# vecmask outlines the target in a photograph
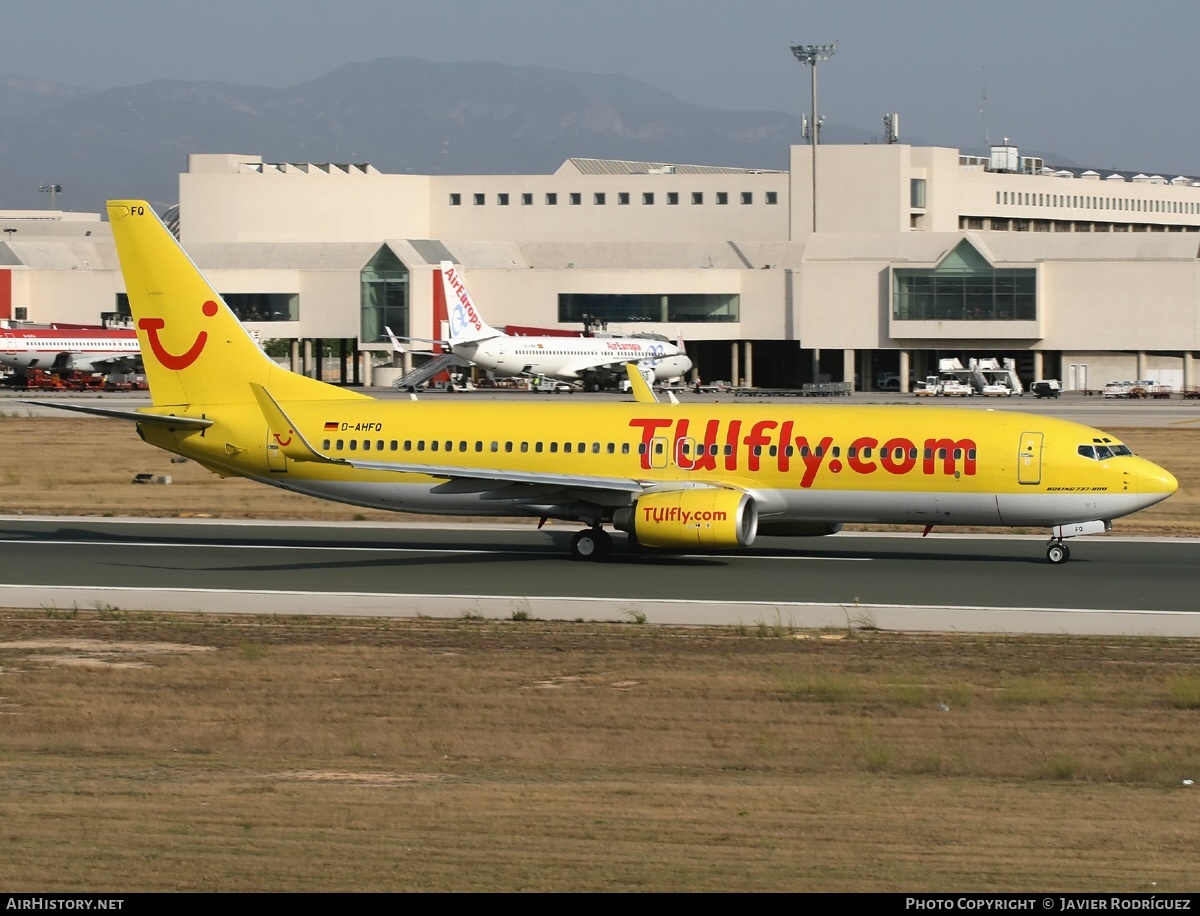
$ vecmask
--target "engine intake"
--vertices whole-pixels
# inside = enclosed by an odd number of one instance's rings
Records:
[[[703,487],[651,493],[639,497],[631,507],[619,509],[614,513],[613,524],[618,529],[632,533],[640,544],[651,547],[670,548],[732,549],[750,546],[757,532],[758,516],[756,504],[749,494],[739,490],[714,487]]]

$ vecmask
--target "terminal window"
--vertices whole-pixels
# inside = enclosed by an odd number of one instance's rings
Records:
[[[385,328],[390,328],[399,336],[407,336],[409,332],[408,307],[409,271],[389,247],[384,245],[360,272],[360,295],[361,341],[365,343],[387,341]]]
[[[559,294],[558,321],[562,323],[603,322],[720,323],[739,321],[740,297],[736,294],[677,293],[673,294],[590,294],[569,293]]]
[[[268,322],[279,321],[293,321],[299,319],[299,294],[277,293],[232,293],[221,296],[240,321]]]
[[[449,202],[450,206],[460,206],[462,201],[462,197],[461,193],[450,193],[449,198]]]
[[[1009,269],[992,267],[969,242],[963,241],[933,269],[898,269],[893,271],[893,318],[898,320],[1031,321],[1037,318],[1036,270],[1031,268]]]

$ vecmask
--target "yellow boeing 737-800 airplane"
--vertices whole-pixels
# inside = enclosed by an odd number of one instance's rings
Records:
[[[134,411],[79,409],[135,420],[145,441],[195,460],[219,475],[244,477],[315,497],[404,512],[575,520],[587,526],[572,541],[576,557],[604,557],[612,547],[606,524],[628,533],[636,544],[671,550],[746,548],[759,535],[833,534],[845,523],[1049,527],[1049,561],[1060,564],[1070,556],[1064,539],[1109,530],[1111,520],[1155,504],[1177,490],[1176,478],[1101,431],[1046,416],[946,408],[657,403],[637,371],[630,372],[635,402],[582,404],[381,401],[289,372],[268,359],[144,201],[110,201],[108,209],[154,405]]]

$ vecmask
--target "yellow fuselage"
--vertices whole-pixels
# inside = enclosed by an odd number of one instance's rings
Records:
[[[329,457],[417,466],[487,468],[567,474],[584,478],[631,478],[648,485],[688,483],[738,488],[754,494],[763,521],[775,520],[963,525],[1049,525],[1125,515],[1166,497],[1177,487],[1173,476],[1150,462],[1129,454],[1095,457],[1095,447],[1120,452],[1121,443],[1099,430],[1048,416],[951,408],[708,404],[453,402],[440,398],[424,401],[332,400],[281,404],[302,435]],[[210,417],[215,425],[202,432],[143,431],[149,442],[194,458],[222,474],[251,477],[299,492],[400,511],[514,515],[545,514],[537,501],[483,497],[478,493],[431,492],[446,479],[415,471],[401,474],[290,458],[274,439],[255,404],[195,405],[179,414]]]

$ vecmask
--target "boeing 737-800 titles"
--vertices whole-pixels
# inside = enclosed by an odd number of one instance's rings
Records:
[[[244,477],[311,496],[405,512],[564,519],[583,523],[571,546],[576,557],[603,557],[612,547],[606,524],[623,531],[638,545],[675,550],[744,548],[759,535],[833,534],[846,522],[950,526],[1049,527],[1048,559],[1057,564],[1069,558],[1066,538],[1109,530],[1111,520],[1153,505],[1176,491],[1176,478],[1098,429],[1042,415],[943,408],[658,403],[640,375],[630,370],[636,400],[626,403],[382,401],[288,372],[265,355],[144,201],[109,201],[108,212],[142,349],[153,405],[136,411],[94,410],[135,420],[146,442],[194,459],[219,475]]]
[[[650,383],[678,379],[691,369],[692,363],[679,343],[674,344],[657,335],[577,337],[573,336],[510,336],[488,325],[468,293],[460,273],[452,262],[442,261],[439,267],[448,316],[448,340],[424,342],[442,344],[456,355],[487,371],[503,377],[534,376],[581,383],[590,390],[596,390],[617,378],[625,378],[625,366],[632,361],[641,373]]]

